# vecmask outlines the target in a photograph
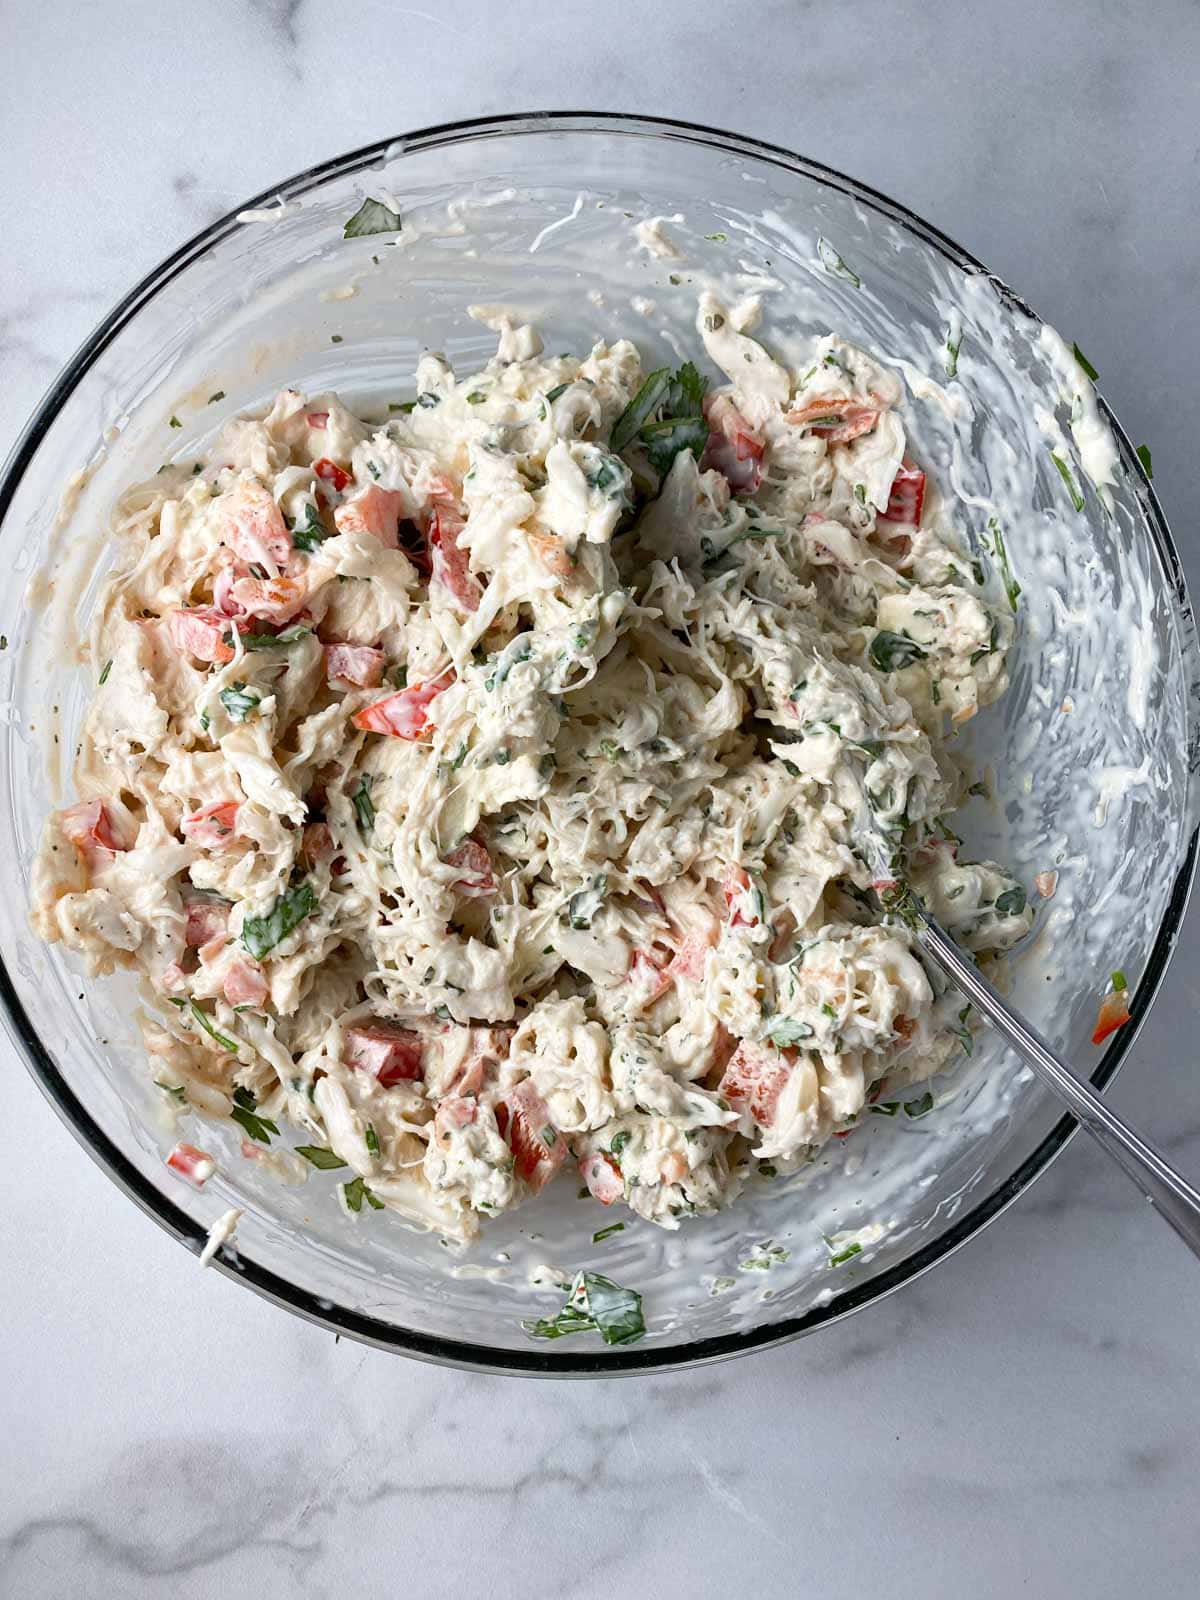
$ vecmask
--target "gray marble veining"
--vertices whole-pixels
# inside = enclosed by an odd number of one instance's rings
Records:
[[[866,1596],[1191,1596],[1196,1594],[1200,1284],[1193,1263],[1098,1154],[1078,1141],[1015,1207],[967,1250],[884,1305],[812,1340],[717,1369],[625,1384],[530,1384],[440,1371],[335,1342],[208,1273],[143,1219],[78,1151],[5,1045],[4,1292],[0,1314],[0,1595],[40,1599],[373,1594],[393,1585],[407,1596],[652,1593]],[[0,265],[0,441],[6,448],[60,362],[141,272],[216,215],[303,165],[403,128],[521,107],[586,105],[678,115],[777,140],[897,195],[981,256],[1088,352],[1129,431],[1153,446],[1157,484],[1197,582],[1191,390],[1200,352],[1195,62],[1200,59],[1200,11],[1187,0],[1142,7],[1004,0],[985,10],[950,0],[767,0],[751,9],[465,3],[320,7],[311,0],[218,0],[183,17],[173,6],[61,7],[7,0],[4,19],[35,97],[5,117],[7,229]],[[1114,1098],[1192,1172],[1200,1171],[1200,1090],[1192,1046],[1200,987],[1200,942],[1193,917],[1169,981]]]

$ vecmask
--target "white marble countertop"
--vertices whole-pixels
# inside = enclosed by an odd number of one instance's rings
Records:
[[[930,1276],[846,1325],[790,1347],[697,1373],[600,1385],[462,1376],[339,1343],[197,1265],[119,1195],[55,1119],[6,1045],[0,1341],[0,1594],[54,1599],[366,1594],[654,1594],[1063,1596],[1195,1596],[1200,1549],[1200,1271],[1121,1178],[1080,1140],[994,1228]],[[244,0],[75,6],[6,0],[5,244],[0,256],[0,447],[5,449],[61,361],[128,284],[195,229],[246,196],[312,161],[403,129],[484,112],[580,105],[671,114],[762,135],[826,161],[907,202],[983,258],[1089,354],[1119,415],[1153,449],[1157,483],[1196,587],[1194,380],[1200,361],[1195,104],[1200,12],[1187,0],[1140,8],[1007,0],[987,9],[945,0],[763,0],[755,7],[479,4],[318,6],[313,0]],[[1194,914],[1166,987],[1113,1098],[1193,1174],[1200,1170],[1200,1097],[1193,1022],[1200,993],[1200,924]]]

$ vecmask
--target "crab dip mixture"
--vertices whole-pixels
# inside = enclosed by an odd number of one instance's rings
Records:
[[[969,1018],[930,982],[902,914],[905,884],[985,963],[1030,928],[1025,892],[999,865],[964,860],[948,818],[972,781],[953,756],[955,730],[1004,690],[1015,588],[987,601],[954,515],[907,453],[898,378],[832,333],[789,369],[753,337],[756,306],[699,302],[695,364],[648,371],[629,340],[548,359],[535,332],[497,315],[498,355],[467,379],[431,353],[419,362],[415,396],[367,422],[330,394],[281,393],[266,415],[230,420],[207,460],[170,467],[123,498],[114,520],[115,567],[94,615],[95,690],[75,767],[79,801],[49,818],[36,874],[34,923],[101,974],[129,968],[142,980],[144,1042],[166,1105],[196,1139],[195,1115],[239,1123],[243,1150],[288,1177],[330,1171],[331,1205],[385,1208],[457,1240],[568,1174],[555,1192],[574,1205],[577,1189],[671,1229],[797,1167],[882,1095],[928,1078],[970,1043]],[[217,1158],[181,1141],[167,1159],[184,1178],[203,1183]]]

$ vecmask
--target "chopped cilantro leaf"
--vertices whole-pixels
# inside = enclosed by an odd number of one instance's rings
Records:
[[[1077,343],[1072,343],[1072,350],[1076,361],[1089,379],[1094,383],[1098,381],[1099,374],[1095,368],[1081,350]]]
[[[247,917],[243,923],[242,940],[251,955],[260,960],[301,924],[317,907],[317,898],[311,884],[305,881],[282,893],[268,913],[260,917]]]
[[[357,212],[344,223],[343,238],[348,239],[383,233],[395,233],[401,231],[401,216],[381,201],[368,198],[362,204]]]
[[[856,288],[861,287],[861,279],[846,263],[842,257],[824,237],[818,237],[817,244],[818,255],[825,270],[832,275],[846,279]]]
[[[297,1153],[313,1166],[321,1170],[334,1170],[344,1167],[348,1164],[328,1148],[309,1145],[295,1147]]]
[[[857,1242],[853,1242],[838,1253],[831,1255],[827,1265],[831,1268],[839,1266],[851,1259],[862,1251],[862,1245]]]
[[[579,1272],[573,1280],[567,1302],[554,1318],[524,1321],[522,1325],[528,1336],[539,1339],[553,1339],[584,1331],[597,1331],[607,1345],[630,1344],[641,1339],[646,1331],[640,1294],[619,1285],[599,1274]]]
[[[927,1091],[922,1096],[911,1101],[904,1102],[903,1108],[907,1116],[913,1119],[917,1119],[929,1113],[933,1108],[933,1097],[931,1092]]]
[[[256,1097],[252,1091],[244,1087],[238,1087],[233,1094],[234,1105],[230,1117],[239,1124],[252,1140],[269,1146],[272,1134],[278,1136],[279,1129],[273,1120],[258,1115],[256,1110],[257,1102]]]

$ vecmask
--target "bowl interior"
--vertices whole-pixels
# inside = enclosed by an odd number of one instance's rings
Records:
[[[1096,493],[1070,434],[1071,395],[1039,324],[1015,298],[927,227],[837,175],[736,139],[630,120],[537,117],[416,136],[294,181],[274,217],[218,224],[130,297],[53,390],[9,471],[2,539],[15,576],[0,598],[3,768],[7,787],[0,914],[12,1026],[60,1107],[137,1198],[193,1244],[220,1211],[241,1206],[240,1268],[255,1285],[329,1324],[424,1354],[502,1367],[603,1371],[725,1354],[826,1321],[883,1293],[963,1239],[1040,1168],[1064,1134],[1057,1109],[987,1035],[936,1085],[937,1111],[921,1120],[872,1116],[791,1181],[755,1184],[731,1210],[667,1234],[629,1216],[623,1232],[596,1244],[597,1209],[576,1203],[568,1182],[491,1226],[465,1255],[387,1215],[343,1216],[325,1174],[285,1189],[238,1155],[238,1140],[206,1126],[201,1143],[224,1156],[220,1174],[197,1196],[161,1167],[173,1135],[143,1066],[131,983],[82,981],[75,962],[39,945],[25,926],[29,868],[44,814],[69,787],[69,759],[97,663],[82,668],[77,640],[104,573],[106,520],[118,492],[168,460],[191,460],[232,412],[266,405],[278,388],[335,389],[371,414],[410,396],[421,349],[443,349],[461,373],[487,360],[496,339],[466,308],[498,305],[539,326],[549,350],[585,350],[597,339],[634,338],[646,359],[696,357],[695,304],[702,282],[732,298],[761,293],[765,342],[797,364],[812,336],[833,329],[897,365],[909,380],[904,412],[913,449],[942,491],[941,514],[1003,594],[991,519],[998,518],[1021,592],[1010,692],[961,736],[962,756],[994,790],[955,819],[968,850],[1012,865],[1024,882],[1055,869],[1059,885],[1010,968],[1013,998],[1056,1045],[1106,1079],[1128,1041],[1119,1034],[1102,1059],[1088,1040],[1108,971],[1123,968],[1143,1011],[1165,962],[1191,871],[1194,643],[1183,583],[1159,512],[1122,437],[1110,493]],[[520,1321],[556,1304],[529,1276],[542,1264],[599,1270],[644,1292],[649,1335],[629,1350],[530,1345]],[[344,241],[341,228],[366,192],[393,196],[405,220],[401,234]],[[872,1223],[870,1244],[846,1266],[830,1271],[828,1238]],[[658,215],[675,256],[639,245],[634,225]],[[1077,510],[1051,451],[1066,461],[1083,502]],[[956,379],[946,377],[948,334],[958,344]],[[761,1271],[764,1242],[788,1255]]]

